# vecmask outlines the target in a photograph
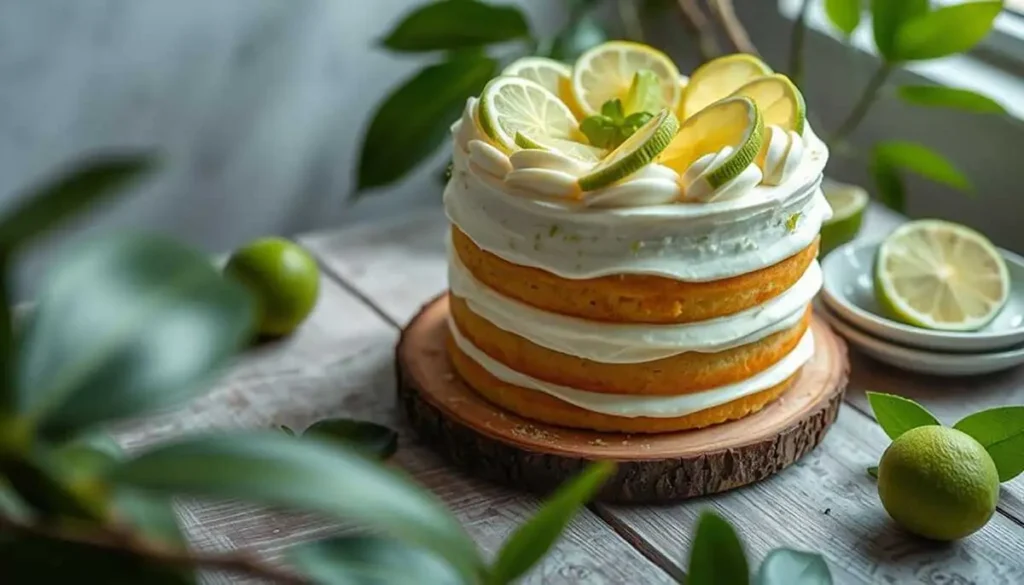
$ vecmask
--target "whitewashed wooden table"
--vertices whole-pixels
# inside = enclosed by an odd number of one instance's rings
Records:
[[[865,468],[876,463],[889,441],[866,407],[865,389],[902,393],[921,401],[947,423],[982,407],[1024,403],[1024,370],[972,379],[948,380],[906,374],[853,353],[850,387],[836,422],[819,448],[778,475],[757,484],[715,496],[672,505],[629,507],[595,504],[580,513],[553,552],[523,582],[538,584],[659,584],[683,581],[693,525],[701,509],[713,508],[736,524],[751,555],[759,560],[770,549],[782,546],[818,551],[826,557],[836,583],[917,583],[939,585],[1018,585],[1024,583],[1024,475],[1003,486],[997,513],[985,528],[959,543],[937,544],[912,537],[895,527],[884,511]],[[142,421],[119,431],[118,438],[129,449],[200,429],[286,425],[300,429],[320,418],[343,415],[377,421],[401,429],[400,449],[394,461],[446,502],[486,554],[493,554],[511,531],[537,509],[538,498],[463,475],[422,445],[396,412],[392,351],[401,328],[425,302],[446,288],[446,267],[443,238],[448,223],[439,211],[300,238],[322,264],[321,296],[315,313],[292,338],[248,351],[208,394],[179,411]],[[343,529],[310,515],[282,515],[233,503],[187,502],[178,508],[194,546],[206,550],[253,549],[272,558],[288,545]],[[900,219],[874,207],[867,218],[866,239],[885,233]],[[227,575],[209,575],[208,583],[240,583]]]

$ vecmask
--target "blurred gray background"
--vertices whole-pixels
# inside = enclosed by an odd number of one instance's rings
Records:
[[[30,291],[55,248],[91,231],[126,227],[157,230],[180,237],[211,252],[226,251],[255,236],[321,230],[439,203],[441,187],[436,176],[444,161],[443,153],[401,184],[350,203],[361,135],[375,106],[392,86],[408,76],[429,58],[387,54],[374,43],[416,1],[403,0],[0,0],[0,205],[7,205],[48,172],[78,155],[110,147],[155,146],[164,156],[159,173],[133,196],[101,209],[26,257],[20,272],[20,292]],[[883,99],[855,139],[861,145],[885,136],[922,140],[957,161],[979,187],[974,200],[922,180],[910,180],[909,214],[948,217],[982,228],[1001,245],[1024,251],[1020,152],[1024,146],[1024,126],[1019,119],[911,109],[892,99]],[[808,100],[830,128],[847,109],[873,68],[871,55],[847,48],[825,34],[810,33]],[[737,7],[758,46],[773,65],[784,65],[791,24],[774,0],[737,0]],[[677,21],[665,18],[647,25],[651,40],[671,46],[684,72],[695,62]],[[567,17],[563,1],[521,0],[536,31],[555,31]],[[843,160],[829,167],[834,177],[869,185],[863,165]],[[1020,89],[1021,79],[1011,77],[1006,96]]]

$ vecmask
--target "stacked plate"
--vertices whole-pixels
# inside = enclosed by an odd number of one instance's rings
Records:
[[[965,332],[936,331],[904,324],[890,319],[876,301],[873,276],[874,262],[879,244],[853,242],[836,249],[826,257],[822,264],[825,283],[816,309],[850,344],[869,356],[903,369],[941,376],[962,376],[995,372],[1024,364],[1024,258],[1005,250],[999,250],[1005,260],[1011,280],[1009,300],[1000,312],[989,324],[977,331]]]

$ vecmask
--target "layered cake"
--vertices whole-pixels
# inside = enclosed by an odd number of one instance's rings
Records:
[[[643,45],[612,41],[585,53],[573,66],[532,57],[513,64],[468,103],[453,129],[453,172],[443,197],[451,228],[448,243],[450,292],[449,353],[456,372],[470,387],[500,409],[552,425],[612,432],[655,433],[699,428],[747,416],[785,394],[814,352],[810,304],[823,280],[816,258],[819,228],[832,212],[819,187],[828,151],[806,123],[802,96],[794,85],[751,56],[735,55],[708,62],[686,79],[666,56]]]

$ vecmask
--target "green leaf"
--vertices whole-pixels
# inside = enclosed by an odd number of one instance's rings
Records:
[[[460,585],[464,583],[453,569],[431,553],[404,543],[375,536],[345,536],[295,546],[286,552],[287,560],[300,572],[320,585],[385,585],[404,584],[431,585]]]
[[[442,63],[426,67],[391,93],[379,107],[364,137],[360,158],[357,189],[362,190],[388,185],[402,178],[436,150],[448,135],[450,124],[459,118],[469,97],[479,94],[485,84],[496,72],[496,61],[480,55],[460,55]]]
[[[971,2],[941,7],[916,17],[900,28],[893,47],[893,54],[900,60],[923,60],[939,58],[963,52],[972,48],[985,38],[992,28],[994,20],[1003,9],[1003,1],[986,1],[984,2]]]
[[[860,23],[862,8],[862,0],[824,0],[824,5],[825,11],[831,23],[845,35],[850,36]]]
[[[933,150],[920,144],[904,141],[889,141],[880,143],[875,146],[874,156],[886,162],[889,166],[909,171],[931,180],[963,191],[972,192],[972,187],[967,177],[946,158]]]
[[[909,85],[898,88],[898,95],[905,101],[910,104],[928,107],[950,108],[975,113],[1007,114],[1005,108],[993,99],[970,90],[943,86]]]
[[[349,419],[337,418],[318,421],[312,425],[304,432],[304,436],[310,436],[337,441],[360,451],[367,455],[381,459],[389,459],[398,449],[398,434],[395,430],[372,422]]]
[[[204,255],[159,237],[118,235],[105,237],[76,247],[59,261],[45,283],[36,308],[27,319],[18,362],[17,411],[36,424],[45,436],[58,437],[98,424],[167,407],[192,396],[248,340],[253,313],[252,303],[243,288],[224,279]]]
[[[878,466],[871,466],[866,469],[867,474],[871,477],[875,479],[879,478],[878,477]]]
[[[459,524],[436,498],[400,474],[339,445],[312,438],[300,440],[272,431],[193,437],[154,448],[112,470],[109,479],[117,485],[149,490],[169,496],[189,494],[215,498],[237,498],[260,503],[328,514],[352,520],[434,552],[456,567],[468,580],[478,574],[482,566],[475,545]]]
[[[1000,481],[1005,482],[1024,472],[1024,406],[1006,406],[986,410],[969,415],[955,424],[955,428],[973,437],[986,448],[995,463],[999,473]]]
[[[756,580],[756,585],[832,585],[831,573],[823,557],[819,554],[780,548],[769,552],[759,569]]]
[[[590,144],[602,148],[613,148],[617,143],[619,135],[619,130],[618,126],[612,119],[607,116],[601,115],[594,115],[586,118],[581,122],[580,127],[581,132],[586,136]]]
[[[617,98],[606,101],[602,106],[601,111],[601,115],[608,118],[617,125],[623,123],[625,116],[625,109],[621,100]]]
[[[879,201],[891,209],[901,213],[905,211],[905,189],[898,171],[889,161],[879,158],[876,150],[872,155],[870,166],[870,171],[875,182]]]
[[[102,156],[93,156],[75,163],[72,167],[61,169],[59,173],[40,184],[31,187],[28,195],[19,198],[16,204],[0,218],[0,250],[10,250],[24,245],[35,237],[53,229],[69,219],[101,201],[124,193],[125,189],[154,167],[154,161],[150,157],[139,154],[110,154]]]
[[[572,62],[585,51],[608,40],[607,34],[597,19],[588,14],[575,20],[571,25],[556,36],[547,55],[551,58],[568,62]]]
[[[170,498],[149,494],[130,489],[121,489],[114,495],[114,510],[117,517],[125,524],[150,541],[171,547],[182,549],[186,548],[187,542],[178,522],[177,516]]]
[[[579,475],[562,485],[546,501],[541,508],[529,521],[518,527],[502,546],[491,569],[488,582],[492,585],[510,584],[523,575],[539,561],[557,541],[566,527],[582,506],[588,502],[615,471],[615,463],[604,461],[591,464]]]
[[[635,73],[622,108],[627,115],[642,113],[655,114],[665,107],[664,100],[659,79],[653,71],[645,69]]]
[[[874,39],[879,52],[887,61],[899,61],[895,51],[896,40],[900,31],[907,22],[928,12],[929,6],[928,0],[870,0]]]
[[[515,6],[489,4],[475,1],[453,0],[441,0],[417,7],[407,14],[382,42],[384,46],[394,51],[415,52],[462,49],[528,37],[530,33],[528,24],[522,12]]]
[[[9,482],[4,476],[0,475],[0,516],[21,521],[27,520],[31,515],[31,511],[29,507],[15,491],[11,486]]]
[[[687,577],[687,585],[747,585],[750,581],[749,568],[742,544],[732,526],[722,517],[710,511],[704,511],[699,518],[690,556]]]
[[[889,437],[894,440],[907,431],[920,426],[941,425],[937,418],[915,401],[895,395],[873,392],[867,392],[867,397],[876,419],[879,424]]]

